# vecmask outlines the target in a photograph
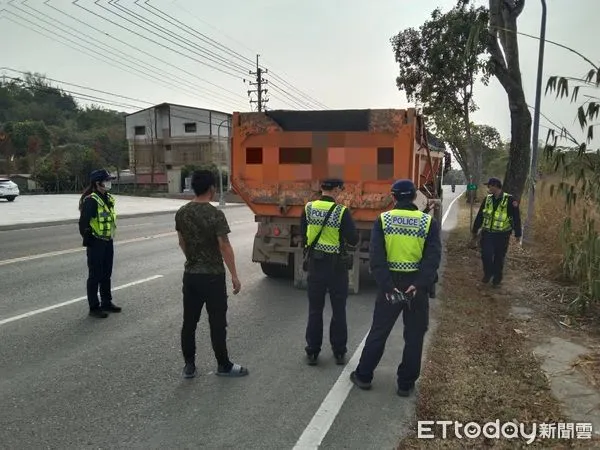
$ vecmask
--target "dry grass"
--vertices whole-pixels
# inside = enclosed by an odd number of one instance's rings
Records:
[[[592,303],[585,315],[577,315],[567,307],[577,296],[577,285],[566,278],[561,267],[565,250],[561,236],[563,221],[567,214],[564,197],[555,190],[555,195],[551,195],[550,185],[558,186],[561,180],[558,176],[548,176],[541,181],[536,194],[536,208],[533,224],[533,245],[524,252],[527,269],[535,272],[536,276],[556,283],[550,288],[550,292],[545,292],[545,302],[556,317],[562,317],[566,326],[579,328],[591,332],[597,332],[600,328],[600,305]],[[585,227],[584,213],[596,219],[596,229],[600,232],[600,211],[593,205],[580,202],[568,212],[572,222],[573,231],[582,231]],[[524,201],[521,207],[524,222],[528,203]]]
[[[447,254],[446,271],[442,281],[442,293],[438,308],[439,325],[431,339],[419,386],[416,412],[417,420],[447,420],[482,424],[499,420],[501,424],[511,420],[526,424],[570,421],[561,413],[558,403],[551,393],[546,377],[532,353],[521,323],[509,316],[511,301],[516,297],[531,298],[527,281],[529,277],[526,270],[513,271],[507,268],[506,283],[512,290],[480,287],[481,263],[478,251],[466,247],[469,237],[469,209],[463,206],[459,213],[459,226],[450,235],[446,248]],[[399,449],[495,448],[502,449],[527,448],[589,448],[594,445],[588,440],[568,441],[564,439],[541,439],[528,446],[524,440],[492,439],[418,439],[415,433],[400,442]],[[508,265],[526,266],[528,257],[511,249],[514,261]]]

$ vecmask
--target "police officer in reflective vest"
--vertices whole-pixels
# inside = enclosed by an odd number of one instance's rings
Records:
[[[108,316],[107,312],[120,312],[121,308],[112,303],[111,280],[114,252],[113,241],[116,225],[115,198],[108,192],[111,187],[111,182],[114,178],[105,170],[101,169],[92,172],[90,176],[90,185],[84,192],[81,198],[79,207],[80,211],[79,229],[83,240],[83,244],[87,249],[87,262],[89,272],[87,282],[87,296],[90,310],[89,315],[93,317],[104,318]],[[98,289],[100,293],[101,303],[98,298]]]
[[[411,180],[400,180],[392,185],[392,194],[397,202],[394,209],[381,214],[372,229],[370,247],[370,267],[378,287],[372,323],[358,366],[350,376],[351,381],[361,389],[370,389],[375,370],[383,354],[386,342],[401,312],[404,325],[403,335],[405,344],[402,359],[397,370],[397,395],[408,396],[420,375],[423,344],[429,321],[429,289],[434,281],[441,259],[442,251],[439,226],[433,217],[420,211],[414,203],[416,196],[416,188]]]
[[[323,336],[323,312],[325,304],[325,295],[329,292],[332,311],[330,327],[330,343],[337,364],[343,365],[345,361],[347,338],[346,304],[349,283],[348,270],[349,255],[345,251],[345,244],[353,246],[358,243],[358,234],[349,210],[345,206],[336,203],[336,199],[343,189],[343,181],[339,179],[326,179],[321,184],[322,195],[320,199],[306,204],[301,219],[301,230],[304,237],[304,248],[309,249],[307,282],[308,286],[309,313],[306,331],[306,352],[309,365],[316,365],[321,348]]]
[[[481,205],[472,228],[473,241],[475,242],[479,229],[481,228],[481,252],[484,274],[482,282],[487,284],[491,279],[494,286],[498,286],[502,282],[505,256],[507,252],[511,234],[514,232],[516,239],[520,240],[522,233],[518,201],[509,194],[502,192],[502,182],[496,178],[490,178],[487,184],[489,194]]]

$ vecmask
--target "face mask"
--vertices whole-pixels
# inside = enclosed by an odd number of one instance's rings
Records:
[[[108,192],[111,188],[111,181],[105,181],[103,184],[104,187]]]

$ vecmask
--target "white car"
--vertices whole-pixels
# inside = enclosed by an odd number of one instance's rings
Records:
[[[7,199],[10,202],[14,201],[16,197],[20,195],[20,192],[17,184],[7,178],[0,178],[0,199],[3,198]]]

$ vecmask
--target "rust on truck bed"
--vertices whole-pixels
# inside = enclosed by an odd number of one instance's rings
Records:
[[[353,217],[358,221],[373,221],[382,211],[392,206],[392,200],[389,192],[391,181],[400,178],[410,178],[426,196],[435,198],[438,194],[437,177],[440,171],[444,154],[429,143],[431,135],[424,129],[422,118],[412,109],[383,109],[377,110],[291,111],[283,110],[233,114],[232,151],[232,185],[257,216],[299,217],[305,203],[319,196],[320,181],[329,177],[343,178],[345,189],[338,201],[351,209]]]

